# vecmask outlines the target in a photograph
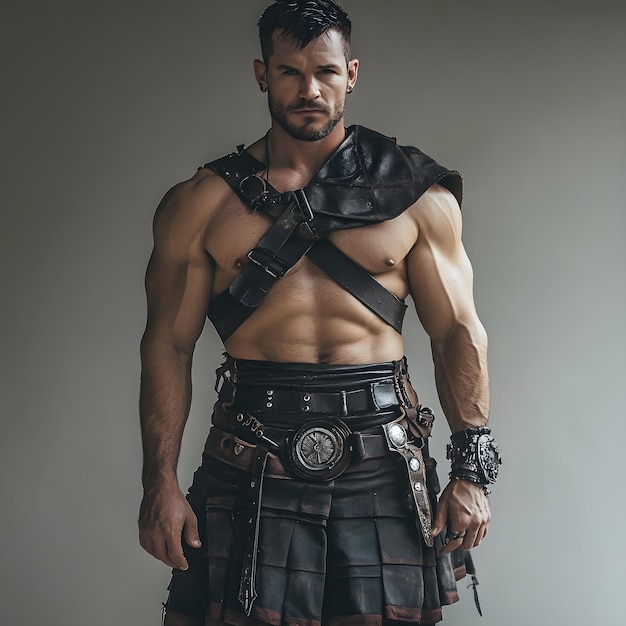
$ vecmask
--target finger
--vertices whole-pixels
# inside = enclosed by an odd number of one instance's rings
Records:
[[[160,541],[160,537],[156,540],[150,535],[147,533],[142,533],[140,536],[140,545],[147,553],[171,567],[172,565],[168,559],[165,541]]]
[[[173,534],[166,538],[166,560],[160,559],[175,569],[184,570],[188,570],[188,564],[183,552],[181,535],[174,536]]]
[[[444,553],[449,553],[459,548],[464,541],[464,537],[462,536],[457,539],[451,539],[447,540],[444,546],[440,552],[446,554]]]
[[[460,544],[460,549],[467,550],[471,549],[475,544],[480,527],[480,525],[476,524],[470,524],[466,532],[461,545]]]
[[[481,543],[484,538],[486,534],[487,529],[486,526],[481,526],[478,532],[473,546],[471,547],[477,547]]]
[[[154,555],[154,546],[152,540],[144,533],[140,531],[139,536],[139,541],[140,545],[145,551],[151,555]]]
[[[174,567],[173,566],[168,557],[166,543],[160,540],[158,541],[146,541],[145,546],[143,543],[142,545],[147,552],[152,556],[170,567]]]
[[[444,547],[441,552],[447,553],[456,550],[463,542],[466,532],[465,530],[454,530],[454,528],[462,528],[462,526],[448,522],[446,533],[444,540]]]
[[[431,529],[431,535],[434,537],[441,533],[446,524],[448,509],[446,500],[442,499],[439,503],[436,516],[433,525]]]
[[[183,535],[186,543],[194,548],[198,548],[201,547],[201,543],[198,531],[198,523],[196,515],[195,515],[192,510],[185,520]]]

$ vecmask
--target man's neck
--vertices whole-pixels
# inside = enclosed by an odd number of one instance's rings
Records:
[[[297,171],[308,174],[309,178],[314,176],[322,166],[344,141],[346,136],[346,130],[342,119],[333,130],[325,138],[314,141],[304,141],[295,139],[290,135],[277,123],[273,122],[268,140],[270,162],[272,169],[279,169]]]

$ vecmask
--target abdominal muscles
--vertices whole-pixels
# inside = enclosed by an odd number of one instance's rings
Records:
[[[381,362],[400,359],[404,353],[402,338],[397,332],[307,260],[303,259],[290,273],[274,285],[259,308],[238,328],[225,343],[228,353],[235,358],[290,362],[346,364],[357,364]]]

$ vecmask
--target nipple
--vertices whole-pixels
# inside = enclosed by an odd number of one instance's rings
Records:
[[[245,264],[245,258],[241,257],[237,259],[236,258],[235,265],[234,263],[236,269],[241,269]]]
[[[392,267],[395,265],[395,261],[393,258],[389,257],[385,259],[385,263],[388,267]]]

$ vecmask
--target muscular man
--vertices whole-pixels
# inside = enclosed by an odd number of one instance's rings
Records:
[[[487,339],[473,304],[471,267],[461,242],[461,178],[418,151],[360,126],[344,127],[345,100],[355,87],[360,62],[350,56],[350,20],[333,0],[274,2],[259,21],[263,60],[254,61],[255,80],[268,98],[272,127],[262,139],[200,169],[193,178],[170,189],[158,208],[154,222],[154,248],[147,271],[148,323],[142,342],[141,422],[144,448],[143,497],[139,520],[141,546],[174,569],[164,621],[168,626],[212,624],[379,624],[390,621],[430,624],[441,620],[441,605],[457,601],[455,578],[465,575],[466,551],[482,542],[491,519],[485,484],[494,481],[498,452],[485,426],[488,419]],[[178,486],[176,472],[180,443],[191,400],[190,373],[194,346],[203,328],[207,311],[224,342],[228,358],[218,372],[219,396],[203,458],[186,499]],[[427,449],[433,414],[419,404],[408,377],[401,331],[404,300],[410,294],[431,341],[440,400],[452,432],[452,479],[437,502],[436,466]]]

